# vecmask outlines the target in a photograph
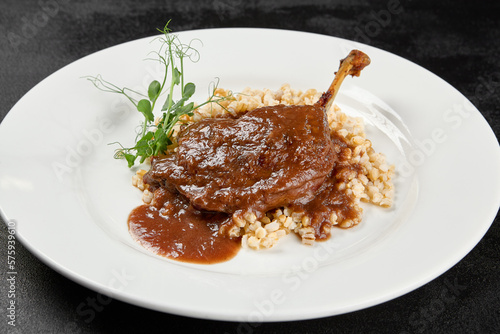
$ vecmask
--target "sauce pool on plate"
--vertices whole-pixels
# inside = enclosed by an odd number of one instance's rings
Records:
[[[231,216],[223,213],[216,213],[201,211],[194,209],[185,198],[164,188],[158,188],[155,193],[155,203],[151,205],[142,205],[134,209],[129,216],[129,230],[134,239],[147,249],[158,255],[184,262],[200,264],[213,264],[229,260],[237,254],[241,246],[240,238],[230,238],[219,235],[219,230],[223,224],[231,220]]]

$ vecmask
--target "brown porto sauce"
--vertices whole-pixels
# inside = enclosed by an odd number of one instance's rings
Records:
[[[223,262],[231,259],[237,254],[240,248],[240,239],[221,235],[220,230],[222,225],[231,221],[231,216],[223,213],[204,212],[194,209],[182,195],[159,187],[155,192],[155,203],[151,205],[142,205],[134,209],[129,216],[129,230],[134,239],[147,249],[158,255],[179,261],[200,264],[211,264]]]

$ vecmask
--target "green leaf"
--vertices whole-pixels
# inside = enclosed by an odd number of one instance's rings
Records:
[[[152,112],[151,102],[145,99],[143,99],[139,101],[137,105],[137,110],[142,113],[145,117],[147,121],[152,122],[154,121],[154,116]]]
[[[136,147],[138,150],[141,149],[146,149],[149,145],[149,141],[153,139],[154,135],[154,133],[150,131],[148,131],[144,136],[137,141],[137,143]]]
[[[194,106],[194,102],[190,102],[190,103],[184,106],[180,106],[176,109],[175,110],[175,114],[180,115],[188,113],[188,112],[193,110]]]
[[[128,166],[129,168],[133,166],[135,162],[136,158],[136,156],[132,154],[126,153],[123,152],[123,156],[124,156],[128,163]]]
[[[152,101],[156,100],[160,93],[161,89],[161,84],[156,80],[155,80],[151,82],[148,88],[148,96],[150,100],[151,101]]]
[[[186,100],[190,98],[195,92],[195,84],[193,83],[187,83],[184,88],[184,92],[182,98]]]
[[[180,83],[181,72],[176,68],[174,68],[172,72],[172,84],[177,85]]]

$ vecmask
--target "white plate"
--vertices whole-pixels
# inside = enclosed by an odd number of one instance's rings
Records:
[[[156,63],[144,60],[157,46],[148,38],[112,47],[79,60],[48,77],[18,102],[0,126],[0,202],[4,218],[17,221],[17,235],[28,249],[47,264],[76,282],[114,298],[156,310],[194,317],[249,322],[308,319],[354,311],[392,299],[423,285],[447,270],[465,256],[484,235],[494,218],[500,204],[500,150],[495,136],[481,115],[465,97],[438,77],[410,62],[378,49],[341,39],[314,34],[264,29],[217,29],[182,32],[178,34],[184,42],[199,37],[200,61],[186,67],[187,80],[197,83],[196,101],[206,98],[209,84],[220,77],[220,86],[238,92],[245,87],[278,89],[285,82],[298,89],[316,88],[321,91],[328,87],[341,59],[354,47],[368,53],[373,63],[357,78],[347,78],[336,101],[345,111],[365,118],[369,137],[377,150],[387,153],[388,160],[397,166],[395,206],[389,210],[366,206],[363,223],[349,230],[335,230],[330,240],[312,247],[303,246],[292,235],[270,251],[258,252],[243,250],[231,261],[211,266],[184,264],[150,255],[130,239],[125,221],[131,209],[140,204],[140,193],[130,185],[132,172],[123,161],[114,160],[112,142],[130,143],[140,118],[121,96],[100,92],[81,76],[100,74],[114,83],[143,90],[151,80],[161,76]]]

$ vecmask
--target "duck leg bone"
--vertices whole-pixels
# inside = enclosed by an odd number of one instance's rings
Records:
[[[339,69],[335,74],[333,81],[327,91],[323,93],[319,100],[315,102],[326,110],[330,109],[341,85],[346,76],[350,75],[353,76],[359,76],[362,69],[370,64],[370,59],[367,55],[362,52],[358,50],[352,50],[347,57],[341,60],[340,64]]]

